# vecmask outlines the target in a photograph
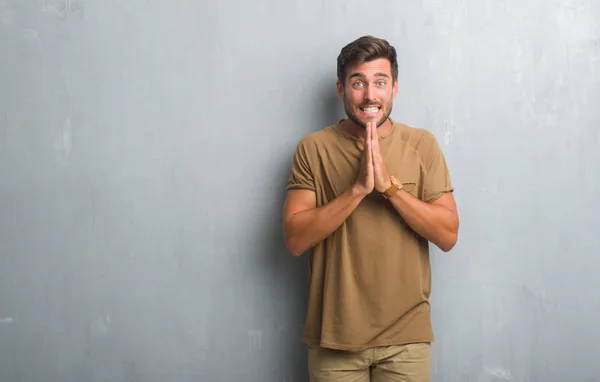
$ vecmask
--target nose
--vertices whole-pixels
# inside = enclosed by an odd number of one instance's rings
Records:
[[[373,85],[370,84],[366,86],[364,92],[364,100],[367,101],[373,101],[375,98],[375,90]]]

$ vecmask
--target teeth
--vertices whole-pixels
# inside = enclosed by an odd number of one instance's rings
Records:
[[[367,113],[374,113],[378,111],[380,109],[376,107],[371,107],[369,108],[364,108],[363,110]]]

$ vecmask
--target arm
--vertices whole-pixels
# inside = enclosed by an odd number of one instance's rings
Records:
[[[295,256],[299,256],[306,251],[326,238],[339,228],[365,197],[374,190],[374,174],[372,156],[372,144],[365,134],[365,148],[361,157],[359,173],[355,182],[350,188],[331,201],[322,206],[316,207],[316,197],[314,191],[307,189],[289,189],[283,208],[283,225],[286,247]],[[301,146],[296,155],[296,161],[292,170],[292,178],[296,184],[305,184],[307,188],[314,188],[312,175],[307,169],[306,161],[303,157],[303,151]],[[297,179],[304,179],[298,183]]]
[[[426,201],[422,201],[403,189],[396,192],[389,200],[408,225],[419,235],[438,246],[442,251],[447,252],[451,250],[457,242],[459,222],[456,205],[451,189],[447,169],[443,155],[435,139],[430,132],[425,135],[425,152],[426,174],[424,178]],[[383,192],[391,186],[390,176],[387,172],[386,167],[380,152],[376,129],[371,132],[374,152],[373,156],[375,177],[375,187],[379,192]],[[439,196],[440,190],[448,190]]]
[[[400,190],[393,195],[389,200],[408,225],[417,233],[440,248],[444,252],[450,251],[456,243],[458,238],[459,219],[454,198],[451,192],[446,193],[430,203],[423,202],[404,190]]]
[[[323,206],[317,208],[315,193],[309,190],[292,190],[288,191],[283,210],[283,224],[286,247],[295,256],[299,256],[312,247],[323,240],[336,230],[355,209],[364,197],[364,192],[360,192],[357,187],[353,186],[335,199]]]

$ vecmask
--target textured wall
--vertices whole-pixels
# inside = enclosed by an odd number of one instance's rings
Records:
[[[298,1],[0,0],[0,381],[49,382],[80,381],[215,381],[306,382],[306,355],[299,341],[305,306],[306,257],[292,258],[284,249],[280,218],[286,177],[297,139],[344,116],[335,94],[335,60],[341,46],[365,33],[386,37],[398,48],[400,59],[400,90],[392,117],[432,131],[440,140],[452,173],[462,220],[460,242],[449,255],[433,250],[434,376],[434,381],[596,381],[600,372],[597,351],[600,340],[600,271],[597,196],[600,192],[600,3],[591,0],[425,1]]]

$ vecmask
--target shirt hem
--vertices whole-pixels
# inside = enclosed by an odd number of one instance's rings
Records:
[[[302,338],[302,342],[310,346],[317,346],[336,350],[353,351],[360,351],[371,348],[376,347],[393,346],[397,346],[410,344],[417,343],[431,343],[435,341],[434,336],[420,338],[408,339],[384,342],[376,342],[367,344],[359,345],[343,344],[328,342],[321,341],[304,337]]]
[[[312,191],[316,191],[314,187],[312,186],[307,185],[303,184],[290,184],[285,186],[287,191],[297,189],[302,189]]]

